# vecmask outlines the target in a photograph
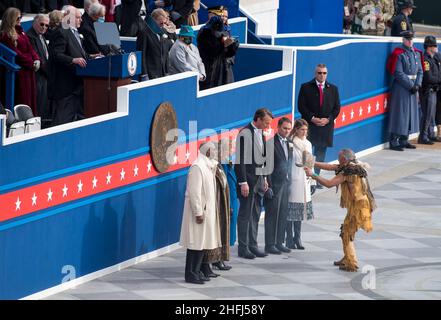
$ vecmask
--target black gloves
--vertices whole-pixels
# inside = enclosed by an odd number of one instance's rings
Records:
[[[410,89],[410,91],[413,95],[414,94],[417,92],[418,92],[419,88],[419,86],[415,85]]]

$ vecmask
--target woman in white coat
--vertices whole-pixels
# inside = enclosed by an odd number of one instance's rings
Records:
[[[213,142],[201,143],[199,155],[190,168],[187,180],[183,217],[181,228],[180,243],[187,250],[185,274],[185,281],[191,283],[202,284],[209,279],[202,274],[201,270],[201,266],[204,255],[204,250],[210,250],[222,247],[218,217],[216,213],[216,182],[215,175],[217,167],[216,154],[216,146]]]
[[[303,118],[295,121],[293,128],[288,138],[293,145],[293,156],[291,176],[291,182],[288,209],[288,216],[286,245],[288,248],[304,250],[301,240],[301,224],[303,220],[309,220],[313,218],[313,212],[311,194],[311,179],[306,176],[304,168],[295,164],[302,164],[303,162],[305,152],[308,152],[312,158],[312,144],[307,140],[308,124]]]

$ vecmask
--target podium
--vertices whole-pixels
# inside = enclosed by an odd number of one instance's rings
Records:
[[[84,81],[84,113],[87,118],[109,113],[116,111],[117,103],[117,88],[131,83],[132,77],[141,73],[141,51],[126,53],[125,54],[108,56],[87,61],[87,66],[84,68],[77,66],[76,71],[77,75],[83,77]]]

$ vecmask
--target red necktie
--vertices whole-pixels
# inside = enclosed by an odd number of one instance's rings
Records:
[[[322,84],[320,83],[317,85],[319,86],[320,102],[320,108],[323,104],[323,91]]]

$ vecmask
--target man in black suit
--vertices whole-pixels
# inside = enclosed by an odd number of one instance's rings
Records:
[[[274,145],[274,170],[268,178],[269,187],[273,190],[273,198],[265,201],[265,252],[272,254],[288,253],[292,251],[283,245],[287,221],[287,217],[289,190],[289,186],[292,158],[292,150],[290,150],[287,138],[292,129],[292,123],[290,119],[283,117],[278,121],[278,132],[274,137],[267,142],[267,145]]]
[[[174,42],[164,28],[165,24],[167,23],[168,15],[163,9],[159,8],[154,10],[147,19],[147,24],[138,36],[136,42],[137,50],[142,52],[142,70],[141,79],[144,80],[159,78],[168,75],[169,71],[169,52]]]
[[[100,18],[104,19],[105,13],[105,7],[98,2],[96,2],[91,4],[82,16],[82,20],[80,28],[78,30],[84,37],[83,45],[86,52],[92,58],[108,54],[109,50],[108,46],[102,46],[98,44],[98,42],[95,30],[94,23],[95,22],[100,20]]]
[[[40,58],[40,67],[36,74],[37,98],[37,114],[42,118],[42,127],[48,127],[52,119],[52,113],[49,107],[49,104],[47,92],[48,70],[49,52],[46,40],[44,36],[45,32],[48,30],[49,22],[48,16],[43,14],[37,14],[34,18],[32,27],[28,30],[27,34],[30,40],[32,46]]]
[[[76,76],[76,66],[86,67],[88,56],[82,46],[82,41],[78,29],[81,23],[81,12],[71,5],[68,9],[72,18],[69,28],[65,29],[64,26],[56,30],[49,45],[50,61],[49,98],[53,100],[53,108],[54,114],[53,121],[53,125],[57,125],[79,120],[84,118],[83,101],[83,78]]]
[[[259,220],[261,208],[260,203],[263,196],[269,187],[266,178],[268,171],[272,170],[266,162],[266,155],[272,153],[267,150],[265,141],[262,130],[269,128],[273,117],[272,113],[265,107],[256,111],[252,122],[242,129],[239,133],[236,140],[236,152],[235,171],[239,187],[238,194],[240,205],[237,222],[238,238],[238,255],[243,258],[252,259],[256,257],[266,257],[266,253],[258,249],[257,238]]]
[[[340,102],[338,88],[326,81],[327,77],[327,67],[323,63],[316,66],[315,74],[315,78],[309,82],[302,84],[299,94],[298,101],[298,109],[302,116],[309,124],[309,139],[313,145],[316,161],[320,162],[324,162],[327,148],[333,146],[334,126],[334,120],[338,117],[340,110]],[[316,173],[320,174],[320,169],[316,169]],[[322,188],[322,185],[317,185],[317,188]]]

